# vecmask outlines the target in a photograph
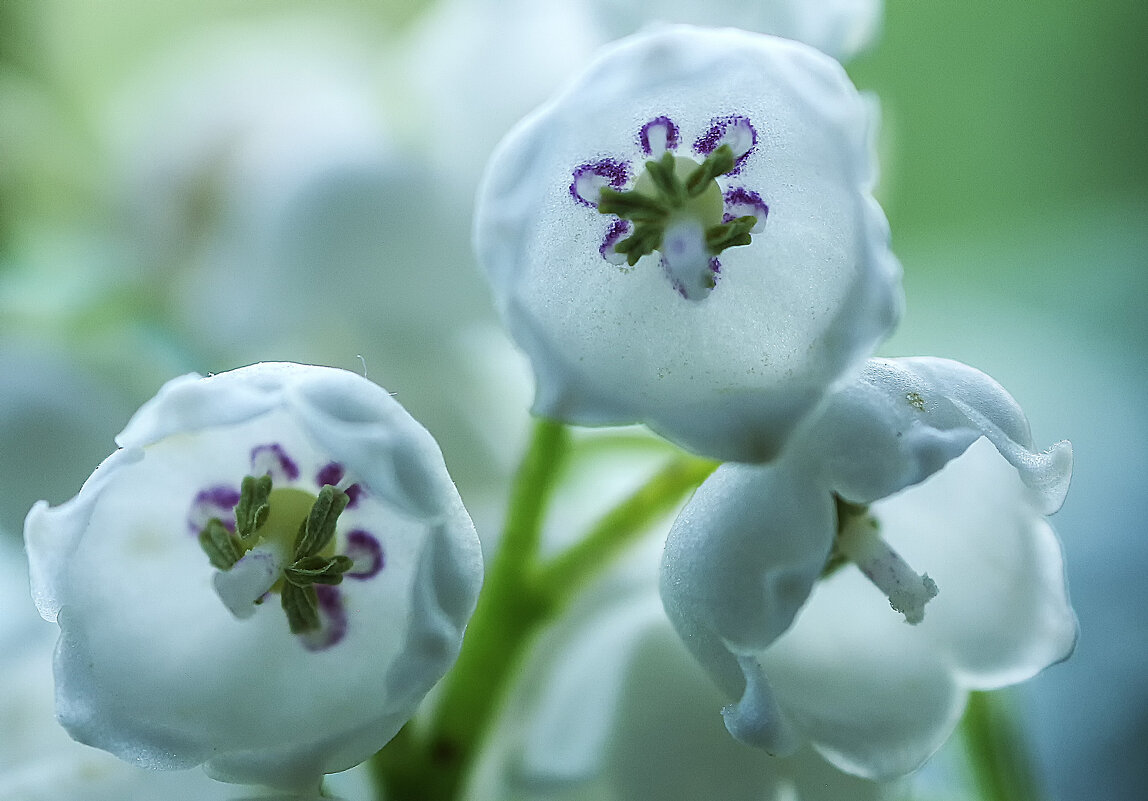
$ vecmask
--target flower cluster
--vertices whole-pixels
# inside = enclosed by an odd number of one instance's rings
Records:
[[[694,711],[719,706],[729,735],[781,758],[736,749],[714,714],[659,726],[653,747],[697,757],[700,742],[744,781],[729,798],[786,794],[796,781],[818,783],[822,795],[885,798],[875,783],[914,770],[938,748],[959,720],[968,692],[1021,682],[1071,652],[1077,635],[1057,539],[1046,520],[1065,500],[1073,460],[1068,442],[1039,451],[1019,404],[991,378],[957,361],[871,356],[901,314],[900,273],[883,213],[872,197],[874,109],[828,54],[772,35],[676,26],[652,29],[610,47],[568,88],[513,129],[490,160],[478,197],[474,243],[506,325],[535,368],[537,415],[575,424],[643,423],[678,447],[725,463],[674,454],[696,469],[671,492],[650,482],[583,539],[556,556],[539,555],[542,518],[569,439],[560,425],[543,420],[516,482],[504,546],[472,629],[487,637],[466,651],[425,727],[409,727],[375,765],[395,798],[457,796],[472,770],[518,664],[528,665],[522,698],[505,705],[503,740],[485,755],[499,770],[491,797],[527,797],[539,783],[563,784],[611,798],[698,797],[714,789],[675,772],[637,782],[643,733],[627,727],[664,713],[663,692],[676,686]],[[24,523],[32,592],[40,614],[60,627],[54,666],[57,716],[73,738],[147,768],[203,767],[221,781],[263,785],[294,798],[320,797],[322,776],[356,765],[386,746],[457,659],[483,576],[478,537],[432,437],[384,390],[356,374],[324,367],[267,362],[206,378],[192,374],[171,381],[137,412],[76,498],[54,508],[39,501]],[[596,556],[611,555],[696,486],[670,528],[654,583],[584,604],[590,626],[566,620],[550,632],[558,652],[526,659],[533,636],[567,607]],[[433,771],[432,790],[417,785],[419,770]]]
[[[74,738],[150,768],[204,765],[215,778],[291,789],[316,787],[321,775],[356,765],[388,741],[454,659],[482,577],[478,541],[433,440],[382,388],[346,371],[288,364],[261,364],[204,379],[194,374],[173,380],[136,414],[117,439],[120,449],[105,460],[74,499],[54,509],[41,502],[30,512],[25,526],[33,593],[42,615],[61,626],[56,662],[58,717]]]
[[[700,488],[672,525],[662,561],[661,592],[666,611],[685,643],[732,702],[723,710],[728,730],[739,740],[782,755],[809,743],[837,767],[861,776],[885,779],[917,768],[951,733],[970,689],[993,689],[1025,679],[1072,652],[1076,633],[1057,540],[1045,520],[1063,501],[1072,468],[1068,443],[1038,452],[1019,405],[993,380],[965,364],[930,358],[864,361],[898,318],[899,274],[883,216],[871,197],[870,110],[832,60],[801,45],[766,36],[680,26],[637,35],[607,51],[566,91],[522,122],[495,152],[480,193],[475,242],[508,329],[531,359],[537,383],[535,413],[582,424],[641,422],[686,449],[727,461]]]

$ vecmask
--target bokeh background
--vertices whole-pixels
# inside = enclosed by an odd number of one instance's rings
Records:
[[[0,533],[15,541],[29,505],[41,497],[57,504],[74,494],[133,410],[167,379],[190,370],[208,373],[267,358],[310,361],[357,369],[388,388],[435,433],[481,531],[496,527],[503,483],[522,441],[529,397],[521,365],[499,332],[468,247],[470,202],[487,153],[502,131],[584,62],[604,36],[597,20],[577,3],[464,0],[311,3],[207,0],[3,0],[0,4]],[[1038,444],[1071,438],[1077,455],[1074,487],[1055,525],[1062,536],[1082,635],[1076,655],[1015,693],[1048,799],[1141,798],[1148,790],[1148,528],[1140,505],[1148,496],[1148,146],[1148,5],[1125,0],[929,3],[890,1],[878,44],[848,64],[856,83],[878,95],[883,109],[881,197],[905,271],[907,314],[885,355],[939,354],[975,364],[1007,386],[1028,412]]]

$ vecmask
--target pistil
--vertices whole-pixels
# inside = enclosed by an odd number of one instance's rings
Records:
[[[904,559],[881,538],[879,522],[869,514],[867,509],[838,500],[839,528],[835,548],[844,557],[858,566],[864,575],[888,597],[891,607],[904,615],[906,622],[916,625],[923,620],[925,605],[940,592],[935,582],[926,574],[917,574]]]

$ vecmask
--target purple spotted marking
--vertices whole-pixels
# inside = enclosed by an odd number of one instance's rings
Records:
[[[329,462],[320,469],[317,474],[315,480],[316,484],[321,488],[327,485],[337,486],[343,478],[345,474],[345,469],[339,462]]]
[[[750,215],[757,217],[757,221],[751,231],[757,233],[763,229],[769,210],[768,206],[758,193],[741,187],[732,187],[723,194],[724,207],[723,222],[729,222],[739,217]]]
[[[255,446],[252,450],[250,456],[253,475],[258,476],[266,474],[271,476],[273,482],[288,481],[295,481],[299,476],[299,468],[278,443]]]
[[[684,299],[689,300],[690,296],[686,286],[682,281],[674,276],[663,254],[660,261],[663,272],[673,289]],[[720,260],[716,257],[711,257],[708,262],[708,268],[713,278],[715,285],[721,275],[721,265]],[[705,296],[704,295],[696,297],[695,300]]]
[[[241,494],[237,488],[225,485],[217,485],[199,491],[193,499],[188,515],[188,526],[190,531],[197,536],[212,518],[218,518],[228,530],[233,532],[235,525],[233,510],[240,500]]]
[[[724,143],[730,145],[735,157],[735,165],[726,175],[735,175],[739,173],[745,160],[756,147],[758,139],[756,130],[748,118],[740,115],[729,115],[711,120],[710,128],[694,142],[694,151],[701,156],[707,156]]]
[[[578,204],[597,209],[601,189],[607,186],[616,190],[621,190],[629,180],[630,174],[629,163],[611,158],[604,158],[597,161],[584,163],[573,170],[573,179],[569,187],[570,194]]]
[[[630,233],[631,225],[627,219],[616,218],[610,225],[599,249],[600,254],[604,260],[616,265],[625,265],[627,261],[626,255],[615,250],[615,245]]]
[[[343,574],[347,577],[359,580],[364,580],[374,577],[385,567],[385,559],[382,547],[377,538],[370,533],[362,529],[354,529],[347,535],[347,545],[343,554],[353,560],[354,564],[352,569]]]
[[[329,462],[320,469],[316,475],[315,481],[320,489],[327,485],[338,486],[345,476],[345,468],[339,462]],[[364,493],[362,486],[356,482],[342,489],[348,497],[348,508],[355,508]]]
[[[667,279],[671,284],[672,288],[684,299],[688,299],[688,295],[687,290],[683,282],[674,276],[664,255],[659,258],[663,273]]]
[[[303,646],[309,651],[315,652],[328,649],[342,640],[346,634],[348,621],[341,594],[336,586],[317,584],[314,585],[318,601],[318,608],[320,619],[320,629],[299,635]]]
[[[678,126],[667,116],[660,116],[643,125],[639,133],[639,143],[644,154],[648,156],[660,157],[662,153],[668,150],[676,150],[680,141],[680,134]]]
[[[365,495],[365,491],[360,484],[354,483],[344,489],[344,492],[347,494],[349,499],[347,508],[355,508],[358,504],[361,498]]]

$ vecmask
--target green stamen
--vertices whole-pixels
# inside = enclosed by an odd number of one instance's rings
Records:
[[[318,610],[318,601],[317,594],[313,586],[301,587],[291,583],[284,583],[281,594],[282,606],[288,619],[290,629],[293,634],[301,634],[318,629],[321,625]]]
[[[714,257],[727,248],[751,244],[750,232],[758,218],[749,215],[727,222],[722,221],[723,206],[720,188],[715,179],[733,169],[736,161],[730,145],[723,145],[709,154],[703,163],[699,164],[690,159],[675,157],[670,151],[645,163],[645,172],[632,190],[620,191],[605,187],[600,190],[599,213],[617,215],[634,223],[632,235],[614,245],[615,252],[625,255],[628,266],[634,266],[640,258],[661,249],[668,226],[683,217],[694,217],[704,226],[706,250]]]
[[[732,220],[727,223],[710,227],[705,233],[707,247],[716,254],[729,247],[747,245],[751,242],[750,232],[757,221],[756,216],[746,215]]]
[[[207,554],[212,565],[218,569],[225,571],[229,569],[241,558],[244,553],[242,546],[234,535],[228,531],[219,519],[211,518],[199,536],[199,541],[202,548]]]
[[[704,191],[709,181],[715,180],[719,176],[732,170],[736,162],[732,149],[729,145],[722,145],[714,150],[701,165],[690,174],[686,181],[686,189],[691,197],[696,197]]]
[[[241,497],[235,509],[236,523],[236,535],[243,541],[251,539],[257,529],[265,523],[270,512],[269,501],[272,485],[270,474],[258,478],[247,476],[243,478],[241,488]]]
[[[290,564],[284,569],[282,578],[271,587],[271,592],[281,592],[282,605],[293,633],[299,634],[318,629],[321,624],[318,609],[318,600],[314,584],[338,585],[354,562],[349,556],[332,554],[337,521],[349,502],[349,496],[334,486],[324,486],[317,496],[292,488],[272,489],[271,476],[245,476],[241,485],[241,497],[235,508],[235,533],[230,532],[218,518],[211,518],[199,535],[199,542],[213,567],[223,572],[230,570],[248,552],[260,544],[290,555]]]
[[[353,561],[348,557],[340,555],[328,558],[318,556],[302,557],[285,570],[284,577],[287,582],[300,586],[307,586],[313,584],[335,585],[341,583],[343,574],[352,567]]]

